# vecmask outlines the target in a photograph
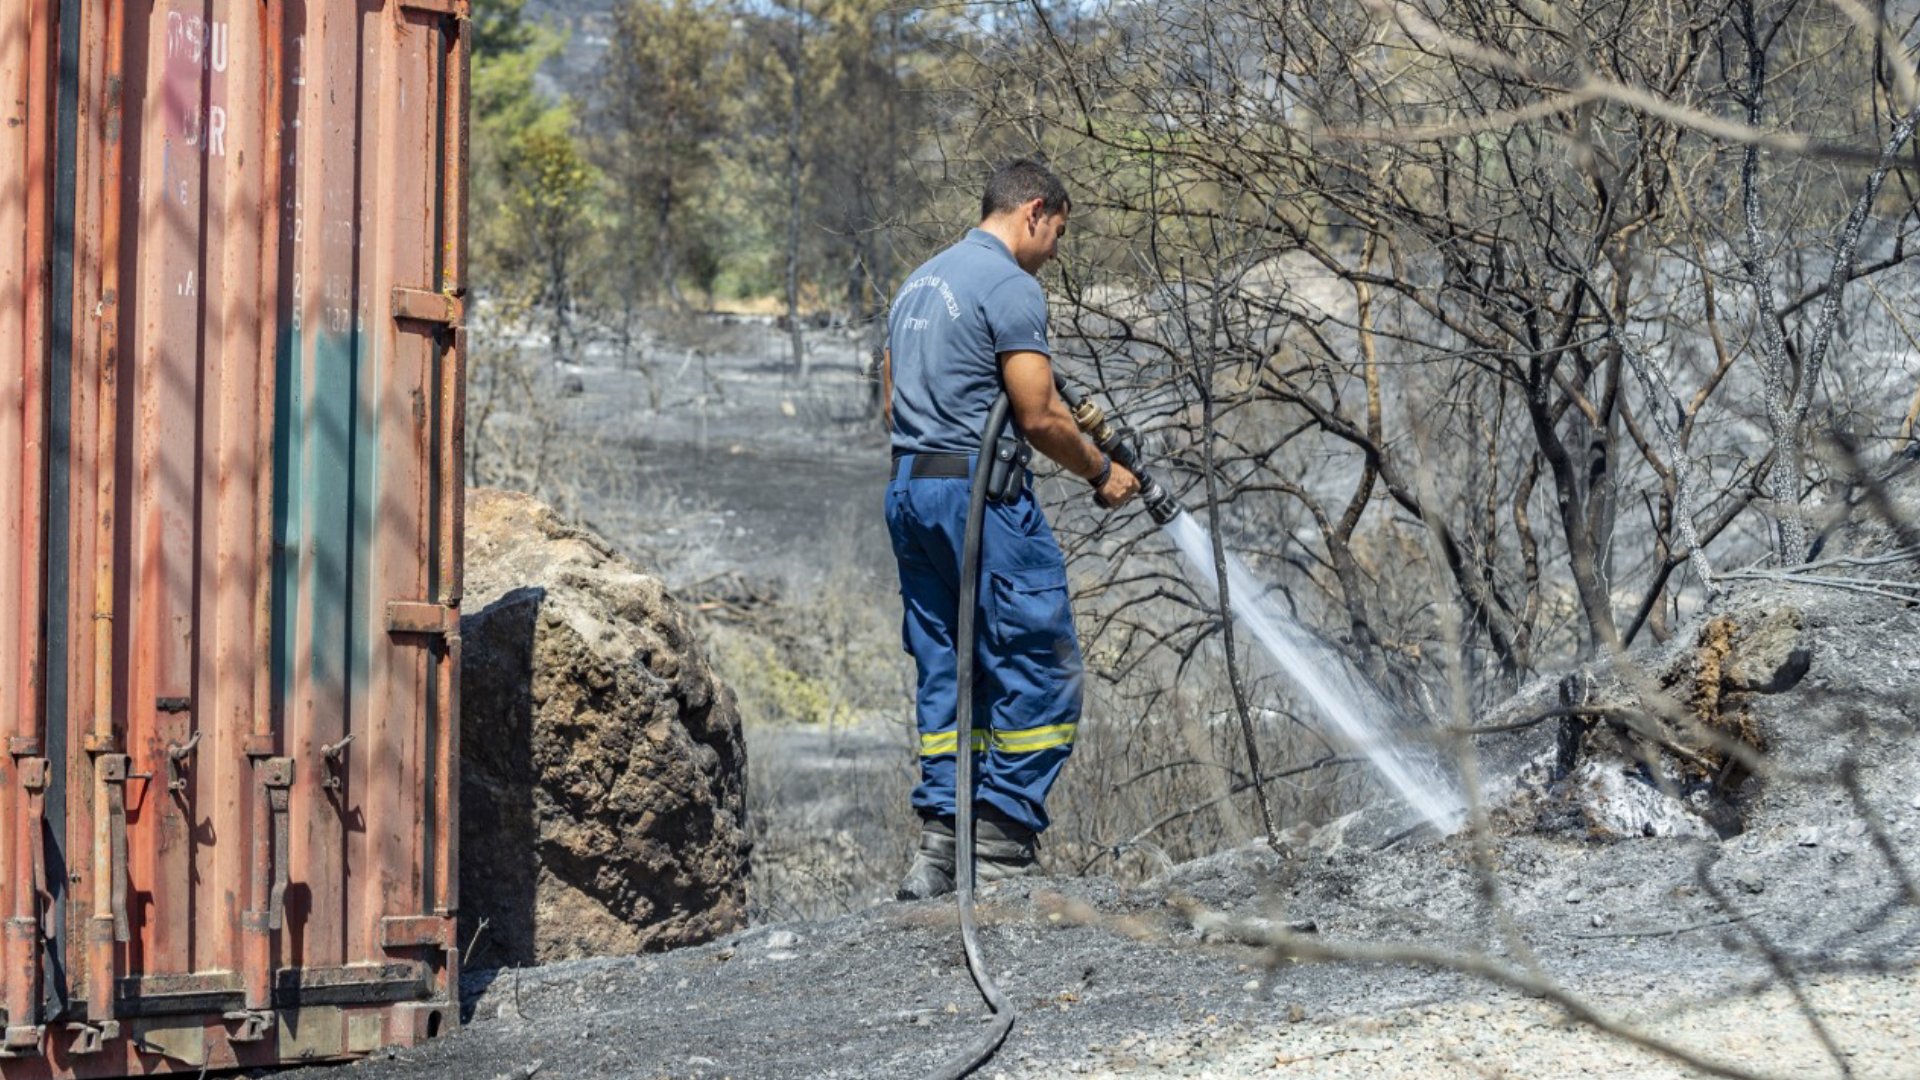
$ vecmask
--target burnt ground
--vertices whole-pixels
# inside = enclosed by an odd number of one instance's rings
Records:
[[[1207,939],[1166,903],[1178,893],[1248,916],[1276,914],[1262,894],[1292,875],[1283,917],[1313,920],[1325,942],[1410,941],[1426,947],[1469,950],[1493,944],[1459,841],[1406,846],[1387,854],[1311,856],[1284,875],[1271,854],[1246,849],[1182,868],[1167,883],[1126,893],[1099,879],[1024,882],[987,890],[981,909],[983,947],[1021,1013],[1008,1044],[982,1075],[1045,1077],[1098,1066],[1117,1075],[1160,1075],[1158,1064],[1128,1060],[1130,1048],[1203,1038],[1170,1075],[1231,1075],[1221,1057],[1260,1039],[1305,1043],[1349,1021],[1431,1004],[1497,1001],[1485,984],[1461,975],[1384,964],[1289,964],[1267,971],[1260,948]],[[439,1042],[345,1068],[347,1075],[409,1080],[527,1075],[552,1078],[679,1077],[889,1077],[922,1075],[976,1034],[982,1013],[962,965],[949,904],[894,904],[824,923],[759,926],[710,945],[659,956],[598,959],[469,976],[469,1025]],[[1732,913],[1698,888],[1694,854],[1674,841],[1634,840],[1601,846],[1532,836],[1504,842],[1500,856],[1520,925],[1544,970],[1577,993],[1655,1001],[1670,1009],[1768,980],[1769,968],[1727,924]],[[1756,836],[1730,845],[1714,874],[1742,896],[1741,908],[1805,968],[1892,966],[1905,970],[1908,1021],[1920,1020],[1912,971],[1918,932],[1911,909],[1876,921],[1889,892],[1872,854],[1844,835],[1808,848],[1789,836]],[[1756,870],[1761,893],[1749,894],[1731,882]]]
[[[593,439],[611,450],[617,477],[581,477],[580,509],[587,523],[677,585],[729,570],[785,590],[818,578],[848,546],[885,557],[889,553],[880,511],[888,464],[887,439],[874,412],[863,334],[848,328],[809,329],[805,335],[812,368],[807,382],[794,379],[785,335],[768,319],[745,316],[688,316],[650,336],[640,351],[652,368],[660,406],[652,407],[647,376],[631,359],[603,347],[589,348],[577,364],[541,370],[541,406],[559,420],[571,439]]]
[[[1790,995],[1798,991],[1819,1007],[1842,1057],[1857,1076],[1909,1075],[1920,1048],[1920,904],[1901,890],[1920,865],[1920,754],[1913,726],[1920,687],[1920,616],[1901,603],[1821,587],[1751,586],[1744,602],[1795,606],[1807,613],[1814,663],[1800,687],[1762,703],[1782,774],[1750,785],[1740,808],[1747,830],[1725,841],[1606,836],[1541,808],[1563,797],[1536,767],[1554,751],[1544,725],[1482,745],[1490,783],[1510,796],[1486,840],[1498,909],[1482,893],[1469,836],[1409,839],[1377,850],[1396,822],[1365,815],[1346,830],[1327,828],[1282,858],[1255,844],[1181,866],[1138,888],[1095,876],[1042,878],[987,888],[981,896],[982,944],[1020,1016],[1004,1049],[977,1074],[984,1077],[1693,1075],[1565,1019],[1563,1006],[1451,968],[1380,962],[1291,962],[1259,943],[1278,930],[1327,948],[1396,946],[1538,965],[1539,973],[1610,1018],[1622,1018],[1716,1059],[1782,1077],[1841,1075]],[[294,1071],[298,1080],[612,1080],[618,1078],[912,1077],[926,1074],[979,1032],[985,1012],[966,974],[951,903],[881,904],[825,920],[767,922],[706,945],[652,956],[599,958],[465,976],[464,1027],[441,1040],[347,1065]],[[638,408],[634,374],[587,368],[584,393],[558,405],[634,447],[642,504],[673,499],[688,507],[669,580],[684,583],[730,565],[791,581],[874,538],[883,449],[846,394],[853,370],[799,389],[772,363],[720,367],[724,408],[673,382],[658,414]],[[1547,683],[1482,721],[1511,719],[1550,704]],[[1834,782],[1845,758],[1858,762],[1867,813]],[[749,729],[749,752],[804,756],[806,739],[770,743]],[[1515,954],[1495,912],[1505,914],[1526,955]],[[682,375],[698,366],[662,345]]]
[[[1537,771],[1496,808],[1486,846],[1497,898],[1521,945],[1510,945],[1481,890],[1469,835],[1379,845],[1394,829],[1362,815],[1343,830],[1329,828],[1284,859],[1254,845],[1188,864],[1133,890],[1098,877],[1036,879],[989,887],[981,897],[982,944],[1020,1016],[1008,1043],[980,1076],[1243,1076],[1263,1069],[1290,1075],[1571,1075],[1584,1060],[1599,1074],[1681,1075],[1565,1020],[1555,1001],[1521,996],[1463,971],[1386,962],[1281,962],[1258,942],[1285,928],[1324,948],[1397,946],[1472,956],[1517,969],[1524,947],[1544,977],[1607,1015],[1650,1026],[1699,1052],[1778,1076],[1840,1075],[1787,995],[1795,985],[1823,1010],[1831,1037],[1857,1076],[1908,1075],[1920,1040],[1920,911],[1901,890],[1920,862],[1920,760],[1911,708],[1920,694],[1920,663],[1906,646],[1920,636],[1920,615],[1899,603],[1812,587],[1762,586],[1736,599],[1804,613],[1813,663],[1799,687],[1756,704],[1783,773],[1750,786],[1739,805],[1747,830],[1725,840],[1611,837],[1535,811],[1556,792]],[[466,1026],[443,1040],[337,1069],[296,1072],[304,1080],[350,1076],[384,1080],[881,1077],[922,1076],[977,1033],[984,1013],[965,972],[950,902],[883,905],[828,921],[759,925],[708,945],[660,955],[583,960],[539,968],[468,974]],[[1552,736],[1541,726],[1481,747],[1495,782],[1552,754]],[[1857,765],[1861,802],[1832,782],[1845,760]],[[1525,694],[1505,716],[1535,707]]]

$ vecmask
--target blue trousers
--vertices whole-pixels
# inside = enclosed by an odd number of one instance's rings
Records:
[[[986,503],[976,610],[973,721],[976,803],[1039,833],[1049,824],[1044,802],[1071,750],[1082,707],[1083,664],[1072,619],[1063,555],[1030,489],[1014,503]],[[903,606],[903,644],[916,662],[921,781],[911,803],[923,815],[952,816],[955,812],[956,751],[956,652],[960,564],[969,499],[969,478],[909,478],[910,462],[896,469],[885,496],[885,514],[898,567]]]

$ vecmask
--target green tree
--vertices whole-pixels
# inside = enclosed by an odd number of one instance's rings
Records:
[[[556,355],[567,346],[574,303],[574,278],[581,268],[580,244],[588,234],[595,174],[575,140],[576,119],[572,101],[544,99],[533,82],[539,66],[561,49],[560,35],[524,19],[524,0],[477,0],[473,8],[475,32],[472,72],[471,181],[470,195],[475,282],[498,306],[497,314],[507,323],[534,316],[543,319]]]
[[[794,371],[804,379],[808,362],[797,329],[802,309],[824,307],[851,322],[882,312],[900,259],[894,255],[895,229],[923,204],[924,191],[914,180],[910,159],[926,154],[919,134],[928,120],[926,84],[950,20],[875,0],[776,0],[742,19],[745,54],[742,97],[754,104],[746,113],[739,146],[756,162],[761,206],[777,217],[782,249],[774,256],[794,337]]]
[[[538,363],[520,351],[521,331],[544,325],[553,355],[562,354],[570,336],[576,280],[584,274],[593,213],[595,174],[574,140],[575,118],[570,101],[546,98],[535,88],[535,72],[561,48],[560,36],[523,18],[524,0],[474,0],[469,134],[471,275],[478,297],[472,341],[467,469],[470,483],[504,486],[533,492],[561,506],[566,492],[555,486],[552,450],[558,443],[558,422],[539,408]]]
[[[515,246],[515,257],[510,267],[530,293],[530,303],[542,313],[554,357],[564,356],[576,336],[573,327],[578,286],[576,281],[586,262],[585,245],[591,234],[592,200],[599,176],[569,132],[535,129],[521,137],[507,160],[508,198],[502,223],[505,235]]]
[[[665,294],[684,306],[679,280],[689,270],[710,289],[716,270],[704,195],[713,180],[727,133],[727,107],[738,81],[729,43],[730,18],[726,10],[701,0],[633,0],[616,12],[613,37],[589,119],[594,132],[595,157],[614,186],[610,218],[626,252],[650,252],[651,295]],[[646,284],[630,271],[637,259],[619,257],[630,296]]]
[[[825,28],[814,65],[825,74],[814,92],[820,102],[809,141],[809,172],[815,178],[813,208],[824,242],[822,293],[839,296],[849,319],[865,319],[884,312],[896,273],[891,232],[922,199],[906,160],[914,145],[914,132],[928,121],[924,96],[913,77],[928,65],[925,35],[931,16],[907,12],[887,0],[824,0],[820,12]]]

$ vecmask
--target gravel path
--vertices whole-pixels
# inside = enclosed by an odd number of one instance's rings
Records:
[[[1089,1051],[1087,1061],[1066,1064],[1065,1073],[1095,1078],[1214,1077],[1282,1076],[1303,1078],[1420,1077],[1426,1080],[1480,1080],[1487,1077],[1634,1077],[1638,1080],[1675,1080],[1708,1075],[1568,1020],[1561,1008],[1538,1001],[1503,995],[1483,1002],[1432,1004],[1321,1024],[1293,1023],[1278,1031],[1204,1024],[1195,1033],[1171,1039],[1123,1039],[1118,1046]],[[1767,1075],[1811,1078],[1840,1075],[1832,1058],[1784,989],[1774,988],[1752,997],[1647,1000],[1645,995],[1593,997],[1590,1001],[1609,1017],[1729,1067]],[[1920,1047],[1920,976],[1905,974],[1818,977],[1804,986],[1857,1078],[1914,1077]],[[1020,1076],[1048,1075],[1031,1069]]]

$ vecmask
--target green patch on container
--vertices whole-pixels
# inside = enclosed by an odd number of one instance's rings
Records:
[[[302,333],[284,331],[278,350],[275,410],[273,524],[275,544],[272,584],[273,697],[286,709],[304,659],[308,691],[316,708],[346,724],[354,693],[367,687],[375,635],[370,631],[370,570],[377,537],[380,356],[376,346],[370,358],[361,356],[361,333],[314,333],[311,379],[305,370]],[[297,626],[304,597],[312,637],[306,653],[302,655]]]
[[[352,582],[354,513],[353,490],[357,385],[356,335],[321,332],[315,337],[313,391],[307,402],[307,435],[305,469],[309,530],[305,544],[312,560],[310,608],[311,626],[310,687],[318,709],[345,712],[347,660],[354,631],[349,619]]]
[[[351,503],[351,609],[349,621],[353,636],[350,652],[350,686],[361,695],[367,690],[374,637],[369,632],[370,557],[377,540],[377,509],[379,505],[379,459],[380,397],[383,384],[382,359],[375,335],[370,365],[356,388],[357,409],[353,418],[353,495]]]
[[[284,710],[293,673],[297,668],[295,623],[299,601],[299,557],[304,520],[304,489],[302,484],[305,443],[302,334],[290,327],[280,334],[275,357],[276,370],[273,467],[273,553],[271,614],[273,699]]]

